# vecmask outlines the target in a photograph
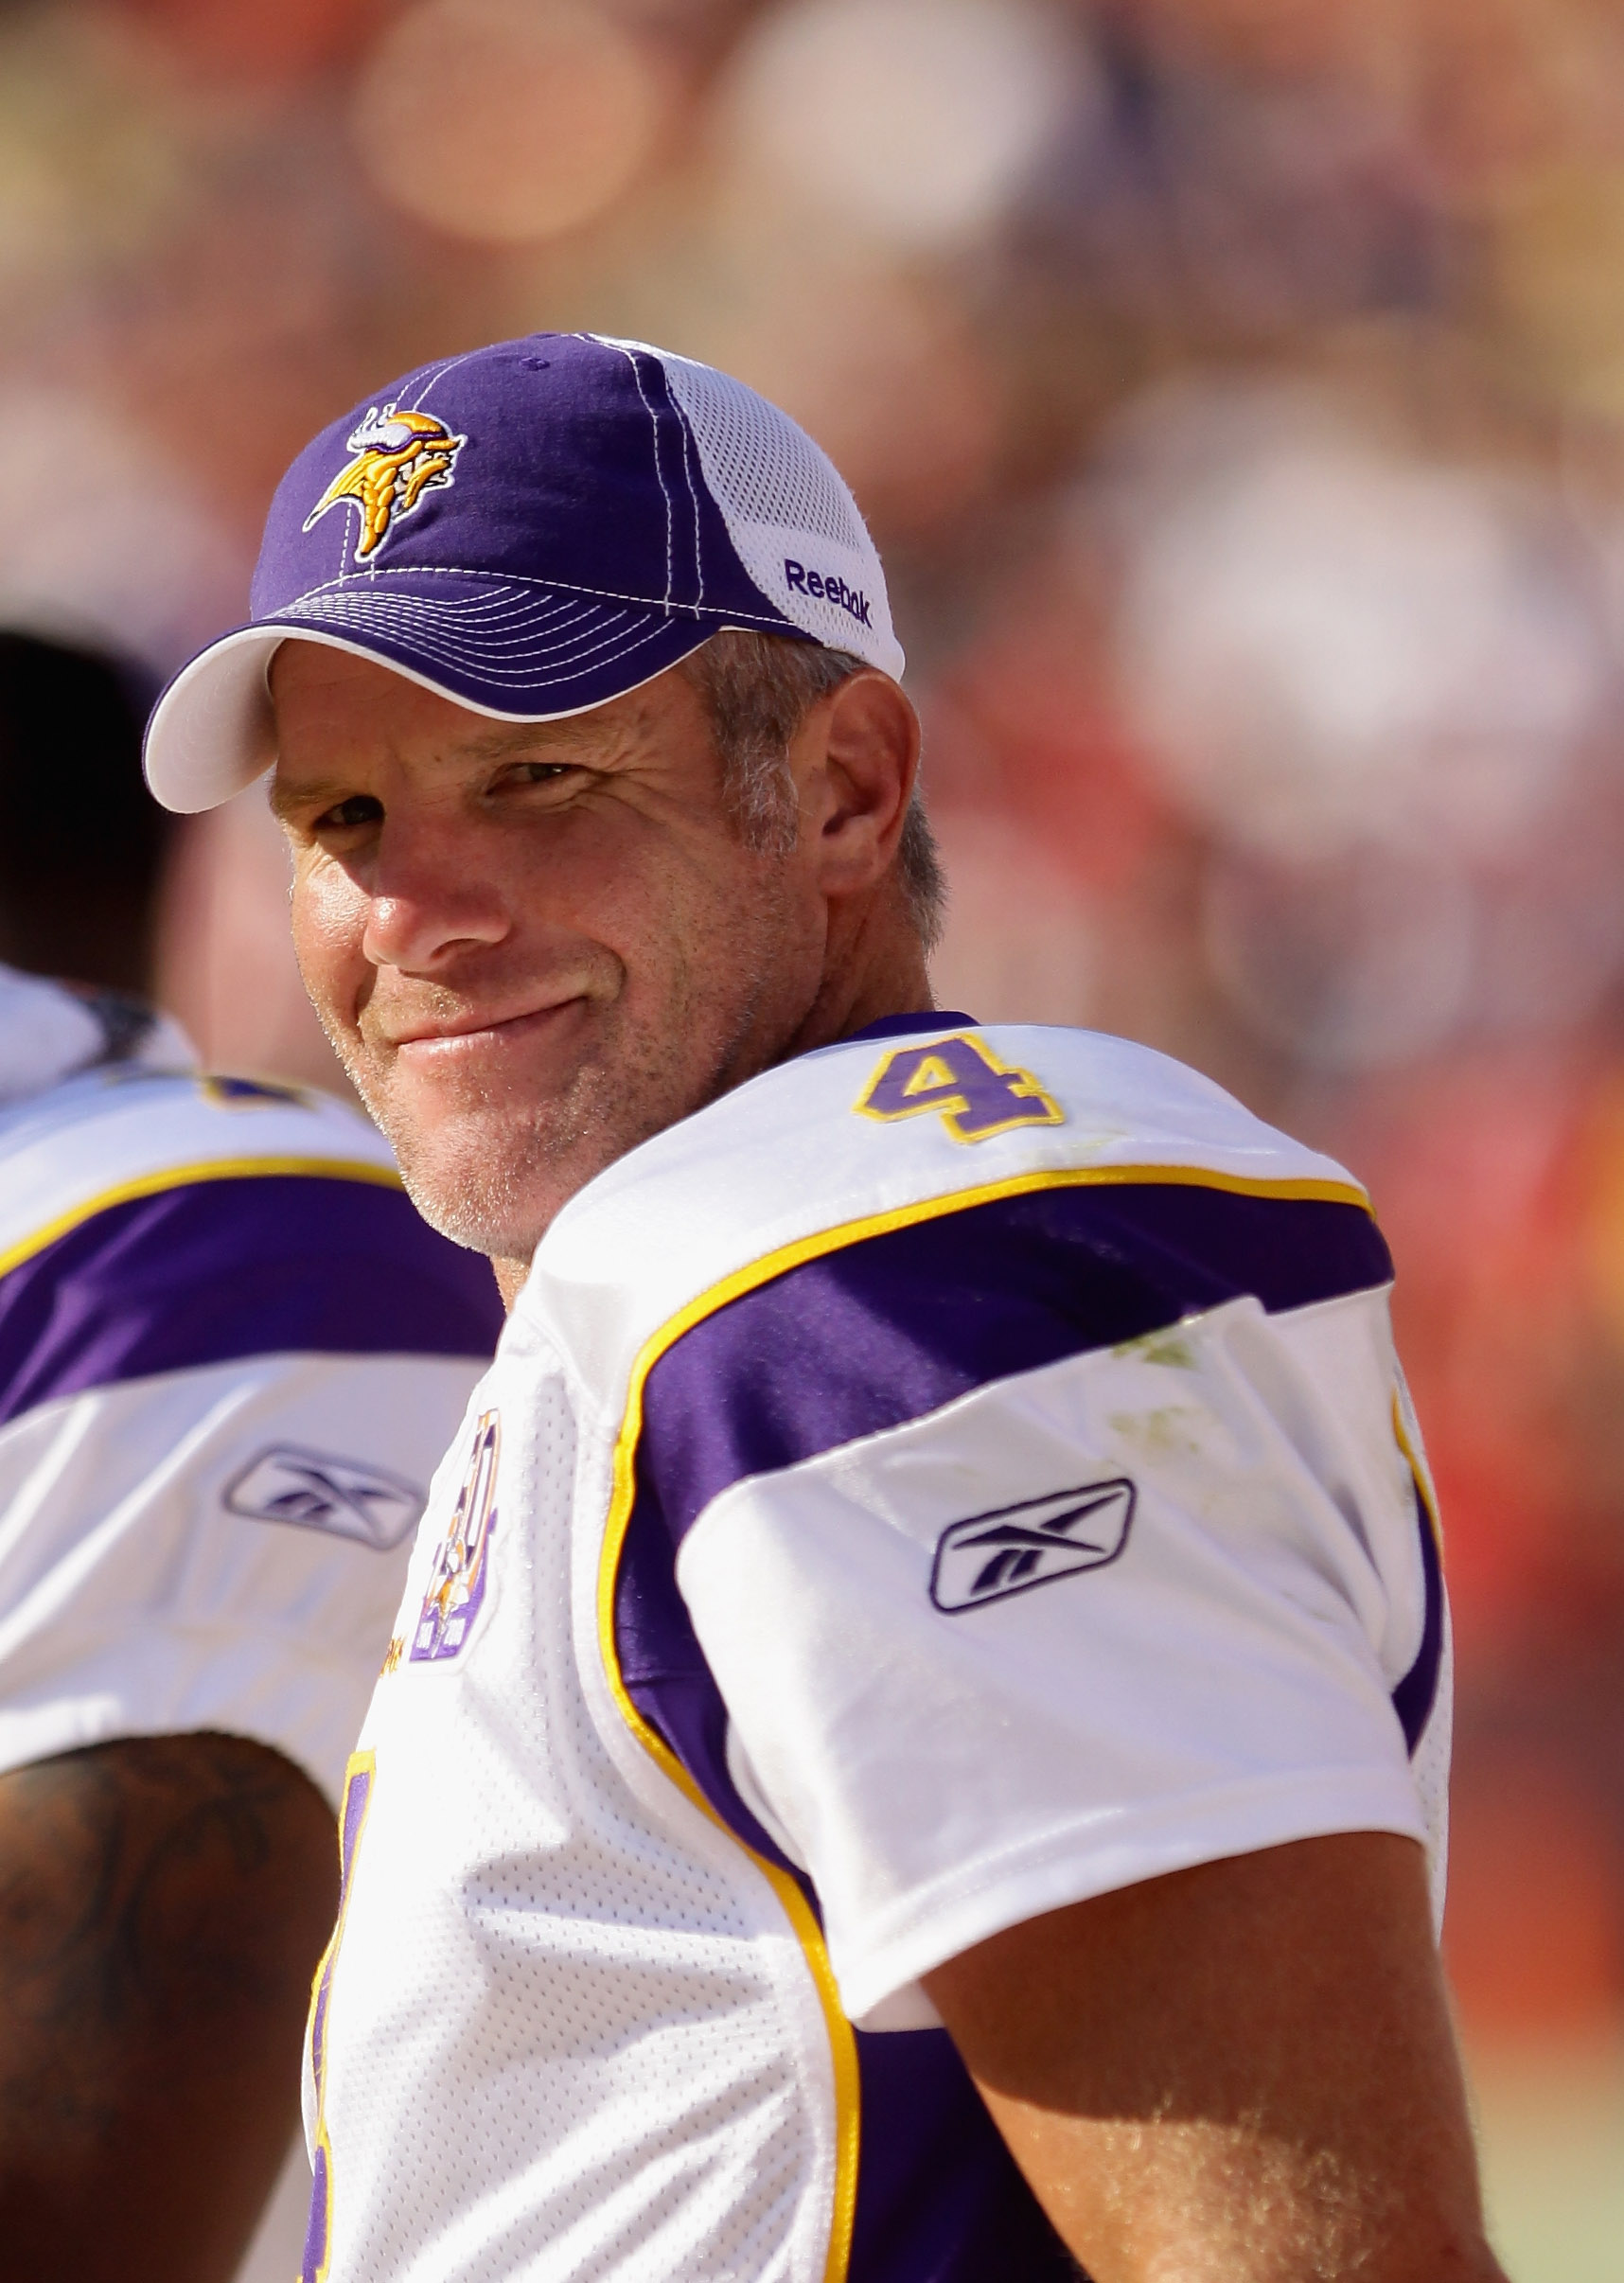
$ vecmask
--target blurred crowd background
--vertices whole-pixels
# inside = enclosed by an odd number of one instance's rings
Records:
[[[1371,1188],[1399,1262],[1398,1325],[1443,1499],[1458,1634],[1459,1740],[1449,1952],[1473,2062],[1500,2240],[1517,2283],[1624,2278],[1624,10],[1600,0],[104,0],[0,8],[0,623],[98,632],[162,672],[237,615],[274,481],[308,435],[400,368],[483,339],[574,326],[650,339],[727,366],[799,416],[847,473],[888,562],[954,895],[938,996],[980,1016],[1097,1024],[1173,1051],[1355,1169]],[[163,995],[217,1064],[339,1082],[291,973],[280,844],[255,793],[176,837],[157,947]]]

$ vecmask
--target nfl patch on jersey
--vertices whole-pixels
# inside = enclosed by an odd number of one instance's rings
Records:
[[[943,1532],[936,1548],[929,1596],[937,1609],[955,1614],[1114,1562],[1126,1546],[1136,1500],[1135,1487],[1125,1477],[1067,1490],[955,1522]]]
[[[263,1451],[227,1485],[222,1500],[228,1511],[262,1521],[287,1523],[347,1538],[384,1552],[399,1545],[415,1526],[424,1508],[426,1494],[415,1484],[379,1466],[290,1445],[275,1445]]]

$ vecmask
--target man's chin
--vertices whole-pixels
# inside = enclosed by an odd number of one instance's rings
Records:
[[[453,1241],[500,1261],[528,1260],[558,1212],[575,1194],[627,1152],[689,1112],[715,1089],[697,1087],[664,1042],[652,1053],[627,1053],[624,1043],[611,1070],[608,1059],[583,1058],[565,1083],[529,1088],[470,1080],[468,1074],[370,1066],[350,1071],[374,1118],[392,1143],[409,1192],[425,1220]]]
[[[466,1185],[451,1190],[402,1169],[405,1189],[422,1218],[440,1234],[458,1246],[482,1254],[494,1263],[514,1262],[529,1263],[545,1230],[546,1222],[503,1210],[501,1198],[478,1194]]]
[[[425,1102],[417,1092],[392,1088],[385,1099],[368,1106],[393,1146],[408,1193],[425,1220],[453,1242],[497,1260],[528,1260],[556,1214],[574,1193],[622,1151],[619,1143],[571,1097],[546,1104]]]

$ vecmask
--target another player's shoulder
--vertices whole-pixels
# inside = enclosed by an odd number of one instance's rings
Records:
[[[398,1187],[388,1147],[365,1121],[344,1105],[308,1089],[252,1079],[116,1064],[85,1072],[0,1111],[0,1262],[119,1202],[190,1183],[261,1176],[309,1175]]]
[[[1337,1207],[1330,1225],[1369,1227],[1365,1193],[1341,1166],[1263,1123],[1209,1079],[1154,1050],[1104,1035],[1051,1027],[983,1026],[941,1016],[899,1020],[772,1070],[633,1152],[574,1199],[546,1238],[521,1308],[542,1318],[570,1347],[607,1360],[695,1309],[705,1313],[806,1262],[911,1228],[962,1226],[983,1209],[1062,1193],[1235,1199],[1240,1207]],[[1228,1229],[1229,1213],[1209,1241],[1227,1251],[1259,1249],[1252,1228]],[[1188,1212],[1172,1203],[1181,1247],[1191,1242]],[[1301,1250],[1300,1228],[1281,1251]]]
[[[82,1073],[0,1112],[0,1421],[85,1388],[290,1353],[488,1357],[500,1330],[501,1313],[487,1264],[433,1233],[411,1207],[382,1139],[354,1111],[313,1091],[257,1080],[116,1065]]]

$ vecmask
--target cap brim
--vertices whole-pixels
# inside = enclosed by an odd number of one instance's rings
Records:
[[[505,720],[546,720],[589,711],[642,685],[692,653],[736,614],[666,611],[494,577],[425,573],[407,586],[371,578],[348,581],[303,598],[290,610],[221,637],[191,661],[172,681],[150,717],[145,742],[146,778],[156,799],[172,811],[191,814],[217,805],[254,782],[276,758],[268,673],[274,652],[289,639],[313,642],[378,663],[473,711]]]

